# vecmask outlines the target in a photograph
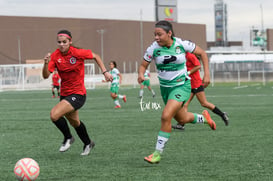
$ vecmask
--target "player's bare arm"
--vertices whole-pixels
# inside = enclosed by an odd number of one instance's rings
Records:
[[[42,74],[43,74],[43,78],[46,79],[48,78],[51,73],[48,69],[48,64],[50,60],[50,55],[52,54],[49,53],[48,52],[44,58],[44,64]]]

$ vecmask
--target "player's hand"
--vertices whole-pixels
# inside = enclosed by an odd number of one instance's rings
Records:
[[[141,84],[145,79],[143,75],[139,75],[138,78],[138,83]]]
[[[105,72],[104,74],[106,82],[107,81],[113,82],[111,81],[113,81],[113,77],[109,72]]]
[[[50,53],[46,53],[48,54],[44,57],[44,62],[47,63],[51,60],[50,59],[51,54]]]
[[[203,80],[204,88],[206,88],[210,83],[210,77],[205,75],[204,74]]]

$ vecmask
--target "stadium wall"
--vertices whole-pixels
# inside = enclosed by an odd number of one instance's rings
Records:
[[[267,50],[269,51],[273,51],[273,29],[267,29]]]
[[[119,66],[124,62],[134,62],[142,60],[143,53],[152,42],[154,38],[153,34],[155,22],[151,22],[143,21],[143,50],[141,50],[140,29],[141,25],[141,21],[132,21],[89,19],[65,18],[24,17],[8,16],[0,16],[1,27],[0,30],[0,64],[17,64],[21,62],[22,64],[26,63],[26,60],[35,60],[43,58],[47,52],[52,52],[57,48],[56,43],[56,34],[61,29],[67,29],[72,32],[73,42],[76,46],[83,48],[90,49],[96,53],[101,55],[101,35],[96,31],[101,30],[105,30],[103,37],[103,52],[104,61],[107,66],[111,60],[115,60]],[[206,38],[206,25],[202,24],[173,23],[175,35],[181,38],[190,40],[196,43],[203,49],[207,49]],[[151,71],[154,71],[154,66],[151,66]],[[126,67],[126,72],[129,72],[129,67]]]

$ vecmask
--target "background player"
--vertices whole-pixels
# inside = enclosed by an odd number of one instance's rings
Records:
[[[150,73],[148,69],[147,68],[144,74],[144,77],[145,79],[140,85],[139,98],[143,98],[144,91],[144,87],[146,86],[150,92],[151,92],[153,97],[155,97],[155,93],[153,89],[151,88],[150,83]]]
[[[123,99],[124,102],[128,101],[127,100],[125,95],[118,94],[120,85],[122,81],[122,76],[118,69],[117,70],[117,65],[115,61],[111,61],[109,65],[110,66],[110,70],[109,72],[113,77],[113,81],[111,82],[110,93],[111,91],[110,95],[114,101],[115,107],[116,108],[121,108],[121,106],[119,102],[119,99]]]
[[[187,51],[186,56],[187,61],[186,64],[189,77],[190,75],[191,81],[191,94],[189,99],[182,108],[187,112],[188,110],[188,106],[195,95],[200,103],[202,107],[208,108],[209,109],[214,113],[221,117],[225,124],[227,126],[229,122],[229,119],[226,113],[221,111],[220,109],[213,104],[207,101],[204,89],[204,85],[201,78],[199,70],[201,69],[201,65],[199,61],[195,55],[188,52]],[[179,123],[176,125],[172,125],[172,128],[177,129],[184,130],[184,126]]]
[[[57,90],[58,98],[60,97],[60,77],[57,71],[58,70],[54,70],[53,74],[52,75],[52,98],[53,98],[57,97],[55,95],[55,89]]]

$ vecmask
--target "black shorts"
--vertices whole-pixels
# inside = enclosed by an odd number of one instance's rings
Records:
[[[204,87],[202,84],[200,87],[193,89],[191,89],[191,93],[195,94],[200,92],[204,91]]]
[[[86,100],[86,95],[72,94],[68,96],[62,96],[60,97],[60,101],[64,99],[68,101],[72,106],[75,110],[77,110],[81,108],[84,104]]]
[[[53,85],[53,88],[59,89],[61,87],[59,86]]]

